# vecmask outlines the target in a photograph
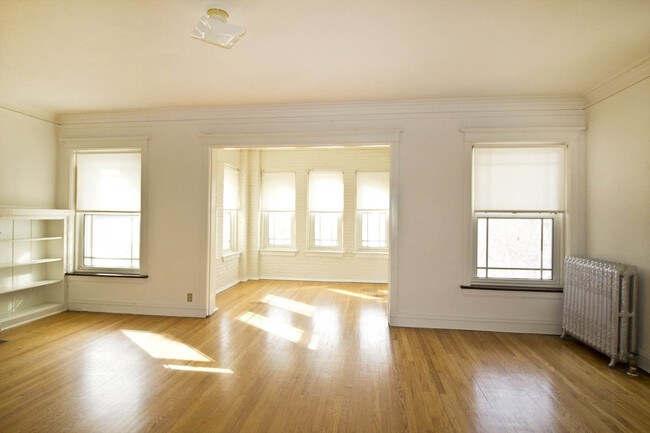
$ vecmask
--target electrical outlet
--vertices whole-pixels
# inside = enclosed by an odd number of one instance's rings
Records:
[[[187,302],[192,302],[192,293],[187,293]]]

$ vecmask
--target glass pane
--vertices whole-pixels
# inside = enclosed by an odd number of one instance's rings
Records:
[[[486,267],[486,258],[487,236],[487,218],[478,218],[477,221],[477,267]]]
[[[223,251],[228,251],[232,250],[232,241],[231,237],[232,231],[232,213],[228,211],[223,211]]]
[[[553,259],[552,255],[553,251],[553,219],[543,219],[543,243],[542,248],[543,254],[543,268],[547,269],[551,269],[553,264]]]
[[[477,277],[480,278],[486,278],[487,274],[486,269],[477,269]]]
[[[487,272],[488,278],[520,279],[535,279],[539,280],[541,275],[541,270],[506,270],[488,269]]]
[[[339,242],[338,236],[339,230],[339,223],[341,215],[340,213],[313,213],[314,223],[314,246],[319,247],[339,247]]]
[[[541,219],[490,218],[489,222],[488,241],[489,248],[488,255],[488,267],[495,268],[540,268],[541,262]],[[536,278],[540,278],[539,271]]]
[[[387,238],[386,234],[387,222],[387,212],[379,211],[375,212],[361,212],[361,248],[387,248]]]
[[[83,262],[84,266],[115,268],[139,268],[140,215],[88,214],[84,216],[84,255]]]
[[[550,270],[546,270],[542,271],[542,279],[547,280],[552,280],[553,278],[552,271]]]
[[[291,212],[267,212],[267,237],[268,235],[267,244],[269,246],[278,246],[285,247],[293,245],[293,222],[294,214]]]

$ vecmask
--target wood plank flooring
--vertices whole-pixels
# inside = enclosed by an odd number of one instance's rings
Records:
[[[366,284],[260,281],[243,283],[217,296],[218,313],[208,319],[198,319],[67,312],[0,333],[0,338],[9,341],[0,345],[0,432],[448,432],[650,432],[650,377],[645,373],[635,378],[626,375],[624,368],[608,369],[606,358],[577,343],[549,336],[462,331],[391,328],[387,326],[386,285]]]

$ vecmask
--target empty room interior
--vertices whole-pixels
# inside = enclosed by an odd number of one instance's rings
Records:
[[[288,1],[200,0],[0,0],[0,432],[649,432],[650,423],[650,2],[643,0]]]

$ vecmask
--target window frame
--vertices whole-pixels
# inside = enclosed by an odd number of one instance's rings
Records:
[[[293,211],[261,211],[261,251],[296,251],[296,210]],[[282,214],[291,214],[291,240],[289,245],[271,245],[269,242],[269,215],[273,213]]]
[[[309,251],[329,252],[343,252],[343,222],[344,212],[330,211],[308,211],[309,219]],[[337,222],[337,246],[315,246],[315,214],[333,214],[338,215]]]
[[[563,245],[564,221],[563,214],[556,212],[473,212],[472,219],[472,277],[471,284],[474,286],[530,286],[552,288],[560,287],[562,283],[562,259],[564,256]],[[553,219],[553,227],[552,264],[553,277],[551,280],[518,278],[481,278],[477,276],[478,266],[477,260],[478,250],[478,218],[503,219]]]
[[[390,211],[386,209],[379,209],[375,210],[365,209],[361,210],[357,209],[355,218],[356,222],[355,232],[356,230],[356,251],[358,252],[384,254],[388,254],[390,245]],[[362,231],[362,213],[382,213],[386,215],[385,228],[386,247],[364,247],[362,244],[363,229]]]
[[[69,146],[70,158],[69,181],[69,207],[75,211],[74,222],[74,247],[71,253],[74,272],[89,274],[107,274],[133,276],[146,276],[146,205],[147,201],[146,174],[146,166],[148,137],[135,137],[120,139],[89,139]],[[140,153],[140,186],[141,190],[140,199],[140,212],[126,211],[97,211],[91,210],[77,211],[77,154],[96,154]],[[101,215],[120,214],[140,214],[139,263],[139,268],[131,268],[84,266],[85,235],[84,218],[87,214]]]
[[[220,236],[221,240],[221,245],[222,257],[223,257],[239,254],[238,241],[238,226],[239,214],[241,207],[241,184],[240,179],[241,173],[240,169],[228,164],[224,164],[223,169],[221,193],[222,201],[222,210],[221,215],[222,223]],[[237,174],[237,196],[239,207],[235,209],[227,208],[223,205],[223,199],[225,196],[225,175],[226,169],[234,170]],[[231,248],[226,250],[224,247],[224,226],[226,212],[230,217],[230,230]]]
[[[519,147],[534,146],[562,145],[566,147],[565,159],[565,209],[562,219],[561,255],[579,256],[586,254],[585,229],[586,198],[585,165],[585,126],[555,127],[478,128],[461,128],[464,166],[463,173],[463,235],[463,258],[461,288],[468,289],[498,290],[502,288],[507,289],[509,294],[504,296],[515,296],[513,291],[531,292],[546,291],[562,291],[563,277],[562,261],[564,257],[560,257],[560,286],[554,287],[541,285],[535,280],[531,282],[516,282],[506,286],[500,286],[487,281],[485,285],[472,284],[475,245],[473,223],[473,192],[472,188],[473,168],[473,148],[478,146],[495,147],[515,146]]]

